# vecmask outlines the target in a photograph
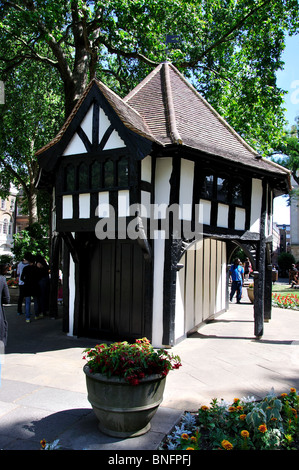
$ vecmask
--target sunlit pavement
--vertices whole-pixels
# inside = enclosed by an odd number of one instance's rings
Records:
[[[16,316],[16,306],[5,307],[9,325],[9,339],[1,369],[0,406],[0,448],[10,450],[36,450],[41,448],[39,440],[44,439],[48,442],[58,439],[62,449],[89,450],[154,450],[179,419],[184,410],[192,411],[216,398],[231,401],[236,397],[253,396],[259,399],[273,389],[276,394],[287,391],[292,387],[299,388],[298,364],[299,360],[299,311],[273,308],[271,320],[264,324],[264,336],[258,341],[254,336],[253,308],[244,290],[244,295],[241,304],[230,303],[229,311],[219,316],[213,321],[202,326],[197,332],[174,347],[172,352],[181,356],[182,368],[168,373],[164,399],[153,420],[151,430],[146,435],[130,439],[116,439],[104,435],[97,429],[97,422],[86,395],[85,377],[83,371],[82,350],[96,343],[88,339],[67,337],[62,331],[62,319],[51,320],[49,316],[26,325],[24,316]]]

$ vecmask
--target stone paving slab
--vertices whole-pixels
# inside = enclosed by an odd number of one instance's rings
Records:
[[[253,396],[260,399],[273,388],[277,394],[286,391],[291,387],[299,388],[299,312],[290,310],[274,308],[270,322],[264,324],[264,336],[258,341],[254,336],[253,307],[245,297],[240,305],[230,304],[229,311],[219,316],[213,321],[202,326],[197,332],[174,347],[172,351],[180,356],[183,365],[180,369],[170,372],[167,378],[163,401],[152,421],[152,429],[146,435],[131,439],[117,439],[103,435],[98,429],[95,416],[87,399],[82,357],[83,349],[92,345],[92,341],[85,338],[71,338],[62,333],[62,320],[42,319],[27,325],[23,316],[16,316],[16,306],[6,307],[6,313],[9,325],[9,339],[1,369],[0,404],[0,449],[15,450],[40,450],[40,440],[44,438],[48,443],[58,438],[63,448],[74,450],[105,450],[113,452],[118,450],[155,451],[163,438],[178,421],[185,410],[194,411],[214,398],[231,401],[236,397]]]

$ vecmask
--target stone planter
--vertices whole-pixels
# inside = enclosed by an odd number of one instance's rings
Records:
[[[104,433],[110,436],[123,438],[134,437],[144,434],[150,430],[150,422],[163,399],[166,378],[159,375],[153,375],[142,379],[138,385],[131,385],[123,379],[116,377],[107,378],[105,375],[97,373],[93,374],[89,372],[89,368],[86,364],[83,369],[86,377],[86,382],[88,395],[88,399],[99,421],[99,430]]]
[[[18,302],[19,294],[19,290],[18,286],[10,286],[9,289],[10,299],[10,303],[12,304],[16,304]]]
[[[252,288],[247,288],[247,291],[248,297],[252,304],[253,302],[254,304],[254,289]]]

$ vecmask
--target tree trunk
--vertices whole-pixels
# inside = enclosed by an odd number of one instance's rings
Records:
[[[37,194],[35,189],[33,185],[30,185],[27,189],[28,204],[29,220],[29,225],[34,224],[32,223],[38,222],[38,218],[37,201]]]

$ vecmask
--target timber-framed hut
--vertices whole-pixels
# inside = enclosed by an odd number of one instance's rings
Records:
[[[255,278],[255,299],[253,307],[254,336],[263,336],[264,321],[271,318],[271,284],[272,210],[274,197],[288,193],[290,186],[290,172],[284,168],[259,156],[206,101],[171,63],[165,62],[156,67],[127,97],[121,98],[98,80],[92,80],[58,135],[37,153],[40,169],[39,186],[48,188],[52,196],[52,310],[57,302],[57,273],[61,264],[63,275],[63,329],[67,334],[110,340],[130,340],[145,336],[157,347],[174,345],[203,323],[228,309],[228,268],[236,247],[241,246],[251,260]]]

